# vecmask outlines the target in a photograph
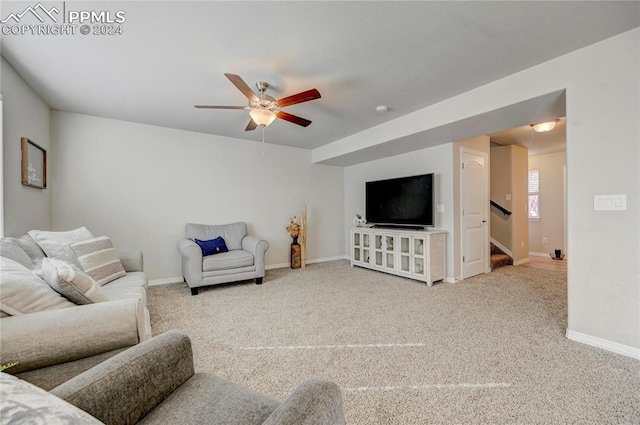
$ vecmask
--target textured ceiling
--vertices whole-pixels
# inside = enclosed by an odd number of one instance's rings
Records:
[[[261,131],[244,132],[249,117],[245,110],[195,110],[193,104],[246,105],[246,98],[222,75],[226,72],[241,75],[250,86],[261,79],[273,85],[270,94],[277,98],[315,87],[323,94],[321,99],[289,107],[286,111],[314,121],[307,129],[277,119],[265,132],[267,142],[313,149],[622,32],[640,26],[640,2],[551,1],[471,2],[238,2],[106,2],[45,2],[45,6],[58,5],[60,10],[125,11],[122,35],[3,35],[1,41],[2,54],[53,109],[259,141]],[[6,18],[10,12],[18,13],[36,2],[2,2],[1,17]],[[377,115],[375,107],[381,104],[389,105],[389,112]],[[23,24],[34,17],[24,16]]]

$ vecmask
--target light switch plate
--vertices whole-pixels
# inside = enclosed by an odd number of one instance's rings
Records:
[[[626,194],[618,194],[614,195],[594,195],[594,211],[623,211],[627,210],[627,198]]]

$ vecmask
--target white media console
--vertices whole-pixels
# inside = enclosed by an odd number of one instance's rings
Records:
[[[351,265],[363,267],[413,279],[425,282],[430,286],[436,281],[444,279],[446,274],[446,231],[432,231],[358,227],[351,230]]]

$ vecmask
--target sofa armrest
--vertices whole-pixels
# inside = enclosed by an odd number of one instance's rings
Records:
[[[144,267],[143,254],[141,250],[133,250],[131,251],[118,251],[117,254],[126,272],[140,272],[144,271]]]
[[[169,331],[114,356],[53,389],[51,393],[74,405],[105,423],[132,424],[137,423],[167,397],[172,392],[194,375],[193,357],[191,343],[187,335],[179,331]]]
[[[202,250],[192,239],[181,239],[178,243],[178,249],[182,257],[182,270],[183,276],[190,287],[197,287],[202,285]]]
[[[265,254],[269,247],[268,241],[254,237],[256,236],[246,235],[242,240],[242,246],[243,250],[250,252],[254,255],[256,269],[256,273],[258,277],[264,277],[265,273]]]
[[[340,389],[335,383],[317,380],[308,380],[299,385],[293,393],[277,408],[272,413],[262,425],[339,425],[346,424],[343,407],[343,403]]]
[[[7,371],[13,374],[69,362],[137,344],[145,338],[146,327],[145,308],[140,298],[83,305],[62,309],[45,311],[15,316],[5,317],[0,320],[1,329],[0,338],[0,363],[19,362]]]

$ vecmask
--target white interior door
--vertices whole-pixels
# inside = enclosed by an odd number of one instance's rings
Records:
[[[488,197],[488,182],[487,153],[478,152],[461,149],[461,202],[461,206],[462,268],[462,279],[484,273],[489,272],[488,211],[489,202]]]

